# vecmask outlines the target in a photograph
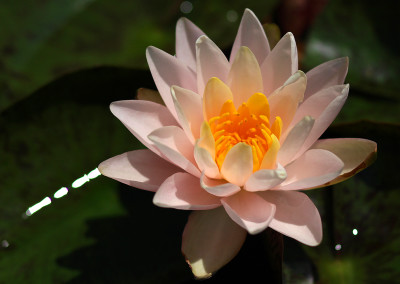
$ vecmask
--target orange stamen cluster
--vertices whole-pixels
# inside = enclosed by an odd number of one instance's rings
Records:
[[[227,100],[221,108],[220,115],[212,118],[209,121],[210,128],[215,140],[215,159],[218,166],[221,169],[222,164],[227,154],[232,147],[238,143],[243,142],[252,147],[253,161],[253,172],[259,169],[264,156],[268,150],[272,142],[271,134],[274,134],[279,139],[282,124],[281,119],[277,116],[272,128],[270,127],[269,114],[269,110],[264,113],[252,113],[252,110],[248,103],[244,103],[236,110],[232,100]]]

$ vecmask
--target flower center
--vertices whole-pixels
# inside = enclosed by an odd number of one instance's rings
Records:
[[[246,102],[241,105],[236,109],[231,99],[227,100],[222,107],[219,116],[212,117],[208,122],[215,141],[215,159],[217,164],[220,169],[227,154],[232,147],[241,142],[245,143],[252,147],[253,163],[253,171],[257,171],[260,167],[264,156],[266,154],[272,143],[271,135],[275,135],[279,139],[282,123],[280,117],[276,117],[275,121],[272,127],[270,126],[268,101],[264,94],[256,93]]]

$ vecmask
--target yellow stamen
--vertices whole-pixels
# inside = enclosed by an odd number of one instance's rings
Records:
[[[279,143],[279,139],[282,127],[282,120],[277,116],[271,128],[270,126],[269,109],[269,104],[267,98],[262,93],[256,93],[236,109],[231,98],[223,103],[219,116],[211,117],[208,122],[215,141],[215,160],[220,170],[227,154],[232,147],[238,143],[242,142],[251,145],[253,157],[253,171],[257,171],[260,167],[262,163],[266,164],[264,158],[271,147],[273,146],[274,152],[277,148],[276,143]],[[271,158],[277,156],[270,154]],[[273,135],[275,140],[270,137]],[[270,163],[275,163],[275,160]]]

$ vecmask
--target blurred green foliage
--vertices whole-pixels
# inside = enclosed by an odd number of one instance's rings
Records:
[[[305,55],[303,63],[304,67],[308,69],[333,58],[348,56],[350,60],[349,72],[346,80],[350,85],[350,93],[348,101],[336,121],[351,121],[363,119],[390,122],[400,122],[398,111],[400,104],[400,83],[398,76],[400,69],[399,40],[393,34],[394,28],[398,25],[393,12],[400,8],[400,2],[383,1],[378,4],[373,0],[359,1],[332,0],[328,2],[327,6],[310,29],[305,49]]]
[[[39,1],[31,0],[29,1],[0,1],[0,16],[2,23],[0,34],[0,111],[10,106],[15,102],[27,96],[37,89],[60,75],[84,68],[105,65],[141,68],[147,68],[145,57],[145,50],[147,46],[153,45],[174,54],[175,35],[174,30],[178,17],[187,16],[180,11],[181,1],[137,0],[130,1],[84,0]],[[193,2],[193,10],[189,15],[191,20],[197,24],[212,38],[219,44],[226,47],[230,45],[235,34],[241,15],[246,7],[252,8],[262,20],[271,14],[277,0],[262,2],[253,0],[246,3],[237,0],[226,3],[209,0]],[[235,24],[227,20],[227,10],[238,16]]]

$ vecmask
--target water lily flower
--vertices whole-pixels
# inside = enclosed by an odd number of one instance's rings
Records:
[[[196,26],[185,18],[179,19],[176,29],[176,56],[170,55],[154,47],[148,47],[146,54],[151,73],[165,105],[147,100],[118,101],[111,104],[111,111],[147,149],[131,151],[104,161],[98,167],[102,174],[137,188],[155,192],[153,203],[158,206],[192,211],[183,233],[182,250],[195,276],[199,278],[208,277],[235,257],[245,240],[247,233],[257,234],[268,227],[310,246],[318,245],[322,238],[321,218],[315,205],[301,190],[321,187],[344,180],[367,166],[372,160],[376,151],[376,143],[365,139],[318,139],[336,117],[348,95],[349,85],[343,84],[348,68],[348,58],[341,58],[321,64],[306,74],[298,69],[297,49],[293,35],[287,32],[271,51],[262,26],[252,11],[246,8],[228,60],[218,47]]]

